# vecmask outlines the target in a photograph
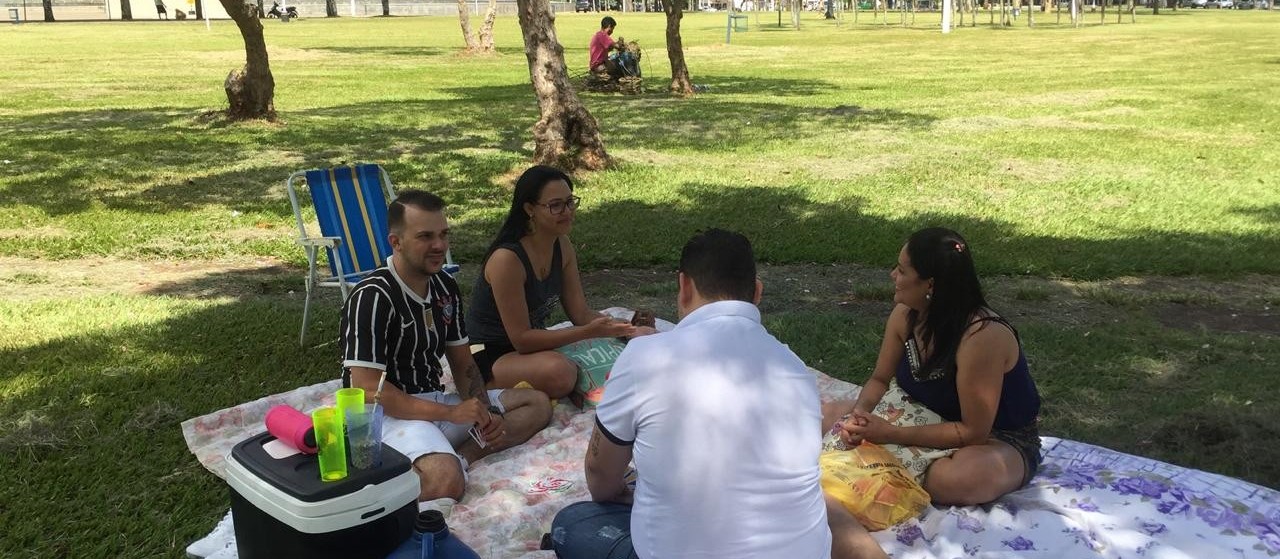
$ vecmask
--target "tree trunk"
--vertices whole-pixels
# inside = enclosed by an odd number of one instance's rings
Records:
[[[1153,15],[1159,15],[1160,5],[1164,0],[1156,0],[1152,2],[1153,11]]]
[[[548,0],[517,0],[518,13],[532,84],[539,105],[540,119],[532,126],[535,144],[534,163],[556,165],[564,168],[598,170],[612,165],[612,159],[605,150],[598,123],[581,102],[570,82],[564,60],[564,49],[557,39],[554,24],[555,17]]]
[[[43,9],[44,21],[49,22],[55,21],[53,11],[52,0],[43,0]]]
[[[1105,11],[1107,0],[1100,0],[1100,6],[1101,6],[1100,10],[1101,14],[1100,19],[1100,23],[1105,23]]]
[[[476,52],[479,48],[478,42],[472,30],[470,22],[469,5],[467,0],[457,0],[458,16],[465,44],[465,49],[467,53]]]
[[[121,20],[126,21],[134,20],[130,3],[126,0],[121,0]],[[52,16],[51,0],[45,0],[44,3],[45,7],[46,21],[53,21]]]
[[[336,0],[326,0],[325,4],[326,12],[326,17],[338,17],[338,13],[337,9]]]
[[[382,8],[382,14],[385,18],[390,16],[390,7],[389,0],[382,0],[381,4]]]
[[[223,85],[229,102],[227,117],[233,120],[260,119],[274,120],[276,115],[273,103],[274,89],[274,79],[271,73],[260,19],[250,14],[242,0],[220,0],[223,7],[236,24],[244,40],[246,53],[246,63],[243,68],[230,72]]]
[[[489,53],[495,52],[495,46],[493,34],[493,30],[496,17],[497,0],[489,0],[487,10],[479,32],[480,48],[482,52]]]
[[[802,5],[801,4],[803,0],[792,0],[791,4],[792,20],[793,27],[796,31],[800,29],[800,21]]]
[[[686,0],[665,0],[663,4],[666,15],[666,46],[671,68],[671,81],[669,89],[674,94],[684,96],[692,95],[694,91],[691,83],[687,66],[684,56],[680,26],[683,15],[683,5]]]
[[[257,0],[257,12],[256,16],[260,19],[264,17],[266,12],[264,5],[264,0]],[[202,16],[197,16],[197,19],[202,19]],[[121,0],[126,1],[128,0]]]

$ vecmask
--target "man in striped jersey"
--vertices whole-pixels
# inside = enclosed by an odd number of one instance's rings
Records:
[[[547,396],[532,389],[487,390],[470,352],[459,288],[454,278],[442,270],[449,244],[449,229],[443,200],[431,193],[410,190],[402,192],[388,209],[389,240],[394,251],[386,266],[375,271],[358,284],[343,306],[340,330],[344,385],[363,388],[371,402],[383,371],[387,378],[379,400],[385,410],[384,441],[408,457],[421,477],[420,501],[462,498],[466,465],[494,452],[522,443],[549,423],[551,410]],[[447,358],[458,393],[443,392],[441,357]],[[473,427],[478,437],[468,436]]]

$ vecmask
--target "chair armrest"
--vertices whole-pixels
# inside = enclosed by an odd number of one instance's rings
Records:
[[[340,244],[340,238],[334,237],[305,237],[297,239],[297,244],[304,246],[309,246],[335,248]]]

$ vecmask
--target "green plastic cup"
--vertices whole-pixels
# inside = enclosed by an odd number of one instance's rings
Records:
[[[345,478],[348,474],[345,441],[344,427],[342,419],[343,415],[336,407],[323,407],[312,411],[312,418],[318,450],[319,469],[322,481],[337,481]]]
[[[336,406],[339,411],[339,423],[345,423],[345,416],[350,413],[360,413],[364,410],[365,402],[365,394],[363,389],[359,388],[343,388],[336,391]]]

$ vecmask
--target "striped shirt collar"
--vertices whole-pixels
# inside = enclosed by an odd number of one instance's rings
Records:
[[[427,285],[427,296],[425,299],[417,295],[416,291],[410,288],[404,281],[398,273],[395,264],[395,255],[388,257],[388,263],[387,267],[405,295],[412,300],[420,304],[429,304],[433,302],[434,298],[430,278],[428,278]]]

